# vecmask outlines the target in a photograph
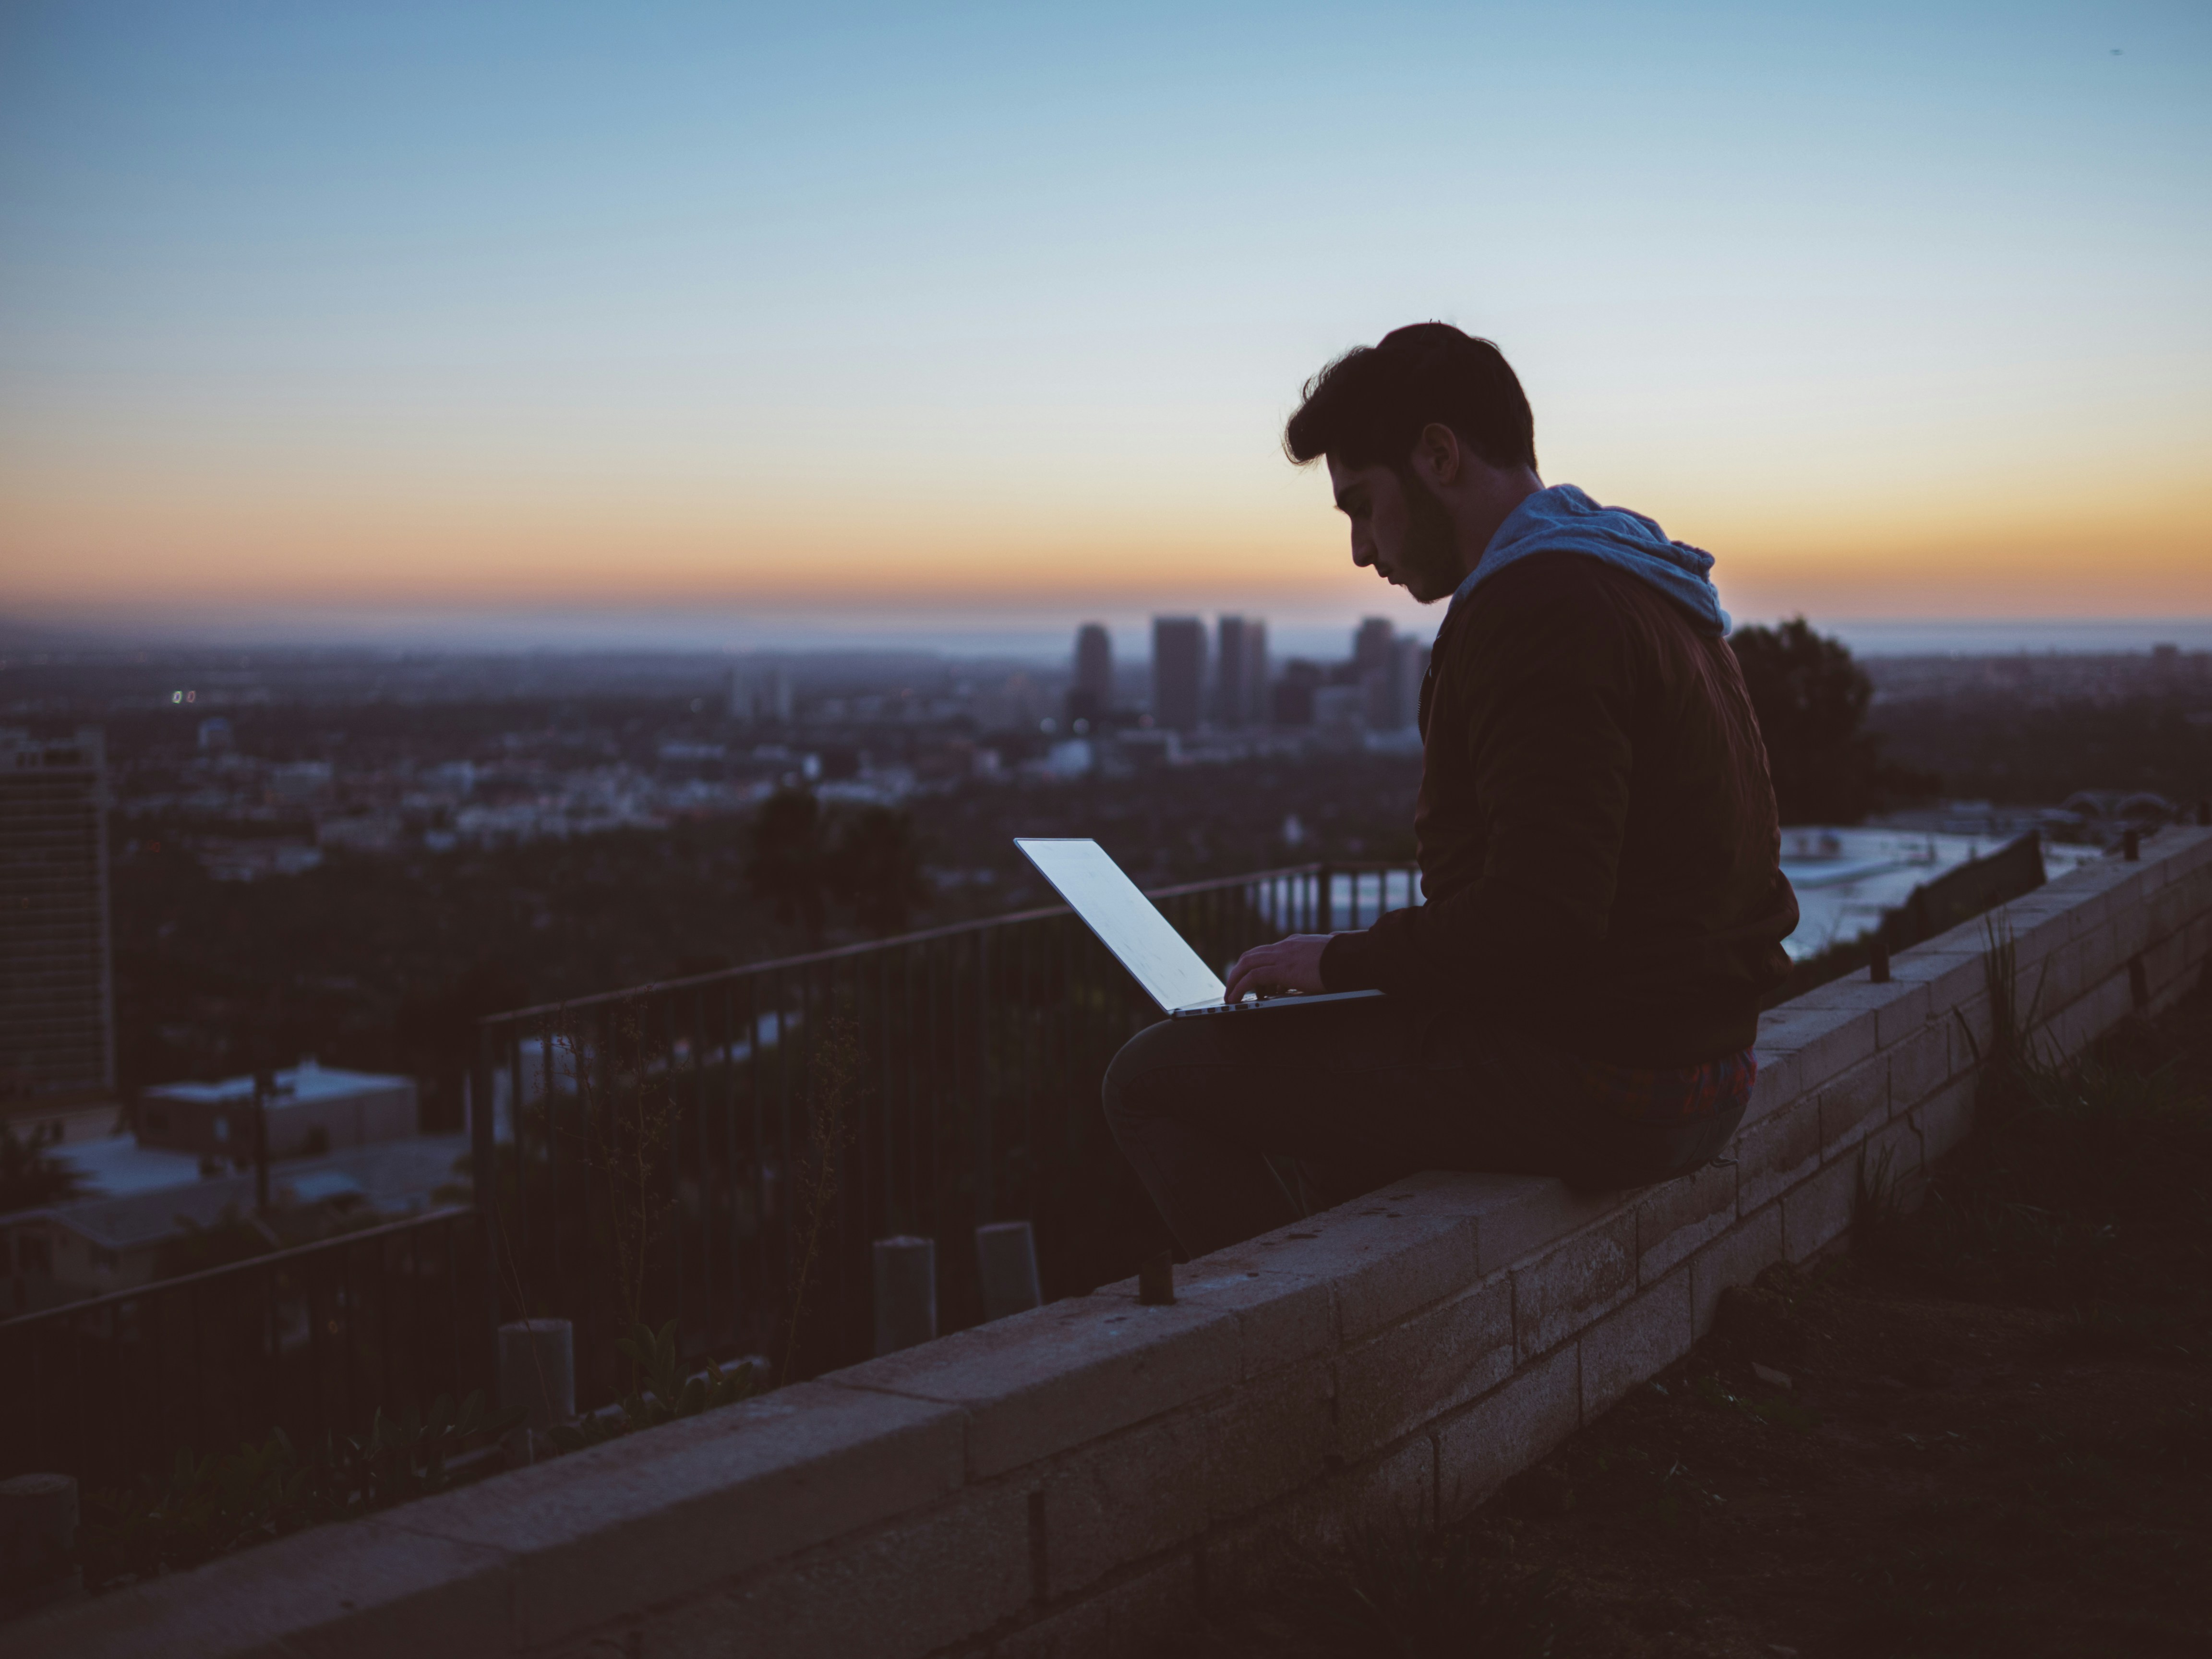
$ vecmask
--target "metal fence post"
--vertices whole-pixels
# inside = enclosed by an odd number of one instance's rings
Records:
[[[878,1357],[934,1339],[937,1334],[937,1309],[933,1240],[921,1237],[896,1237],[876,1241],[873,1245],[874,1350]]]
[[[479,1054],[470,1083],[470,1121],[472,1189],[483,1263],[484,1335],[486,1342],[496,1350],[496,1331],[500,1320],[498,1190],[493,1060],[495,1039],[489,1023],[480,1026]],[[518,1316],[527,1316],[527,1308],[517,1308]]]
[[[980,1224],[975,1233],[984,1319],[988,1322],[1038,1307],[1042,1300],[1037,1261],[1031,1224],[1027,1219]]]

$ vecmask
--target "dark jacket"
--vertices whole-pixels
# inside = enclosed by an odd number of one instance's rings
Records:
[[[1762,739],[1731,647],[1634,574],[1584,555],[1561,551],[1531,555],[1474,588],[1441,628],[1420,702],[1425,762],[1414,823],[1426,901],[1331,941],[1322,961],[1328,990],[1380,988],[1546,1038],[1572,1052],[1630,1066],[1672,1067],[1737,1051],[1753,1043],[1759,999],[1789,971],[1780,942],[1797,923],[1796,898],[1780,870],[1777,811]]]

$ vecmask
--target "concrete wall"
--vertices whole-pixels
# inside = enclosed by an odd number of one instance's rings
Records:
[[[1252,1581],[1275,1540],[1324,1540],[1363,1518],[1450,1521],[1691,1346],[1725,1286],[1835,1244],[1848,1226],[1863,1155],[1909,1180],[1968,1132],[1974,1038],[1986,1042],[1990,1007],[1977,922],[1899,957],[1894,984],[1840,983],[1778,1010],[1761,1026],[1761,1079],[1730,1166],[1638,1192],[1578,1199],[1547,1179],[1431,1174],[1181,1269],[1175,1306],[1139,1307],[1127,1283],[961,1334],[727,1409],[344,1526],[322,1528],[9,1630],[15,1655],[453,1654],[965,1656],[1005,1659],[1145,1652],[1149,1635]],[[2130,1011],[2177,998],[2212,954],[2212,830],[2165,831],[2134,865],[2112,860],[2075,872],[2011,907],[2024,1005],[2040,985],[2049,1042],[2072,1052]]]

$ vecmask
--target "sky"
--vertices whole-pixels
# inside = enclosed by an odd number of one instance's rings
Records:
[[[1279,437],[1306,376],[1407,320],[1441,317],[1500,343],[1531,394],[1542,475],[1644,512],[1714,555],[1735,616],[1921,630],[1971,620],[2049,629],[2212,619],[2212,7],[2177,4],[908,7],[369,3],[12,4],[0,9],[0,616],[29,623],[215,637],[785,641],[890,635],[969,639],[1170,611],[1245,611],[1292,631],[1367,613],[1430,627],[1437,617],[1352,567],[1322,472],[1288,465]]]

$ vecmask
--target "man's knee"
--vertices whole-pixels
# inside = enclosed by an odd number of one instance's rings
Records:
[[[1165,1018],[1139,1030],[1124,1044],[1107,1066],[1103,1086],[1103,1102],[1109,1121],[1124,1121],[1133,1118],[1158,1115],[1164,1104],[1158,1075],[1169,1068],[1193,1063],[1191,1023]]]

